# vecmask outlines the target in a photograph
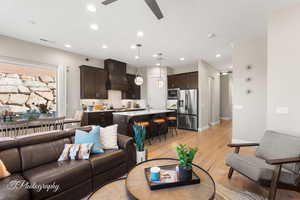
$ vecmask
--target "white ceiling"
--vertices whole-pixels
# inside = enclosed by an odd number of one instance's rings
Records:
[[[101,5],[101,0],[1,0],[0,13],[0,34],[53,47],[102,59],[113,58],[135,65],[154,66],[156,62],[152,55],[159,52],[164,53],[163,65],[174,67],[182,67],[195,65],[200,58],[221,69],[231,65],[231,47],[234,42],[266,35],[267,19],[271,11],[294,4],[295,0],[157,0],[165,17],[159,21],[152,13],[143,0],[120,0],[108,6]],[[131,50],[130,45],[142,42],[141,59],[138,64],[135,58],[137,50]],[[86,8],[87,3],[93,3],[98,8],[96,13],[88,12]],[[89,28],[90,23],[96,23],[100,26],[98,31],[94,31]],[[56,41],[53,45],[41,42],[40,38]],[[139,38],[135,35],[141,29],[144,33],[144,38]],[[215,33],[217,37],[208,40],[208,33]],[[72,49],[65,48],[64,44],[72,44]],[[216,58],[216,53],[220,53],[222,57]],[[102,49],[103,44],[107,45],[108,49]],[[36,22],[36,24],[29,23],[30,19]],[[180,62],[181,57],[186,59]]]

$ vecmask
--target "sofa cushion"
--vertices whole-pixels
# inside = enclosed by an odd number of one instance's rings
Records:
[[[0,180],[0,200],[29,200],[30,198],[30,192],[23,187],[16,187],[18,183],[19,184],[23,183],[25,184],[26,182],[20,174],[14,174],[6,178]]]
[[[20,151],[22,160],[22,167],[24,171],[33,168],[49,163],[54,162],[56,162],[64,148],[64,145],[70,142],[69,138],[64,138],[62,139],[56,140],[44,143],[36,144],[20,147]]]
[[[59,185],[59,189],[56,191],[52,190],[48,191],[46,189],[42,189],[40,192],[37,190],[32,190],[32,195],[33,199],[44,199],[47,197],[52,196],[58,193],[66,190],[87,180],[91,178],[91,167],[89,161],[85,160],[80,160],[78,161],[69,161],[55,162],[43,165],[39,167],[28,170],[23,173],[24,178],[28,180],[32,184],[54,184]]]
[[[253,155],[243,155],[232,153],[227,156],[226,160],[226,164],[228,165],[237,171],[255,181],[264,181],[270,182],[272,179],[273,174],[274,166],[270,165],[265,162],[265,160],[259,158]],[[283,168],[282,169],[280,178],[280,182],[282,183],[296,185],[296,180],[298,176],[290,171]]]
[[[124,162],[126,162],[126,152],[123,150],[106,150],[104,154],[91,155],[90,160],[92,166],[93,174],[94,175],[96,175],[102,173],[120,165]]]
[[[260,145],[257,149],[256,154],[256,156],[265,159],[279,159],[284,158],[299,157],[300,155],[300,137],[297,137],[280,133],[272,131],[267,131],[262,139],[260,143]],[[300,169],[300,163],[288,164],[283,165],[283,168],[290,170],[296,173],[298,173]]]

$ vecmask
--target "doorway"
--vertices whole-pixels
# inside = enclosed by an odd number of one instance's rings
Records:
[[[214,121],[213,118],[213,110],[214,94],[214,78],[212,77],[208,77],[208,122],[209,126],[212,126]]]

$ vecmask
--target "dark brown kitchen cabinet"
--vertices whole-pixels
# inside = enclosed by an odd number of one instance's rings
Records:
[[[104,62],[105,70],[107,71],[108,75],[107,85],[107,89],[111,90],[115,90],[124,91],[128,89],[127,79],[126,72],[126,68],[127,64],[116,60],[110,59],[106,59]]]
[[[169,75],[168,78],[168,88],[170,89],[174,88],[187,89],[197,89],[198,87],[198,72],[190,72],[186,73],[172,75]]]
[[[127,76],[128,89],[124,91],[122,91],[122,99],[140,99],[141,97],[141,87],[136,85],[134,81],[136,76],[131,74],[127,74],[126,76]]]
[[[94,67],[86,66],[80,66],[80,89],[81,99],[107,99],[108,97],[108,93],[106,89],[107,73],[104,69]]]
[[[109,126],[113,124],[113,116],[112,112],[108,111],[106,112],[85,112],[84,115],[83,120],[83,124],[84,126],[91,125],[98,125],[102,127],[104,127]]]

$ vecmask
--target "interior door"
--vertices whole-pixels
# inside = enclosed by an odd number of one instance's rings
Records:
[[[213,104],[214,98],[213,99],[214,84],[213,86],[214,79],[212,77],[208,77],[208,118],[209,122],[208,120],[209,125],[211,125],[213,121]]]

